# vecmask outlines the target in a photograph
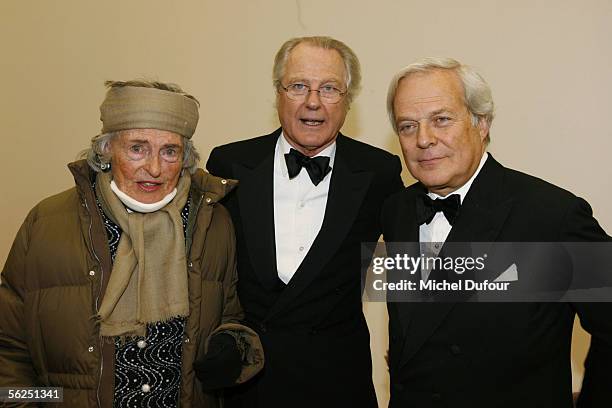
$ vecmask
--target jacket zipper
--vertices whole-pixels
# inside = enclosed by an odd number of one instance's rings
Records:
[[[104,273],[102,265],[100,260],[95,251],[92,236],[93,218],[88,206],[87,202],[85,198],[83,198],[83,203],[86,210],[88,214],[89,220],[88,236],[92,253],[97,262],[99,266],[100,272],[100,288],[96,297],[95,302],[95,310],[97,314],[99,308],[99,301],[101,294],[102,287],[102,283],[104,278]],[[101,336],[99,342],[100,364],[100,368],[99,373],[100,373],[96,390],[96,396],[97,404],[99,408],[101,407],[100,396],[100,389],[102,377],[103,367],[103,361],[102,350],[103,346],[102,339]]]
[[[187,259],[188,265],[191,261],[191,239],[193,228],[197,219],[197,215],[198,215],[201,204],[204,198],[204,194],[200,193],[197,202],[193,199],[193,195],[192,194],[193,208],[190,208],[188,222],[186,230],[186,249]],[[181,390],[184,385],[181,380],[179,388],[177,399],[177,407],[181,407]],[[181,356],[181,366],[183,363],[184,351]],[[185,331],[187,327],[187,318],[185,321]],[[189,272],[189,267],[187,264],[188,268],[188,274]],[[222,406],[219,408],[223,408]]]
[[[100,282],[102,282],[104,278],[104,273],[101,262],[95,251],[91,232],[93,224],[93,219],[86,200],[83,197],[83,204],[89,216],[89,225],[88,232],[91,251],[100,268]],[[100,396],[99,394],[100,390],[103,367],[103,359],[101,355],[100,362],[100,374],[96,390],[97,407],[101,407]],[[194,204],[195,215],[194,220],[197,216],[200,207],[204,197],[201,193],[198,202]],[[99,309],[99,300],[101,295],[102,285],[100,283],[100,288],[96,297],[95,301],[96,313]],[[189,241],[187,250],[188,256],[190,259],[191,243]],[[100,339],[99,348],[99,352],[102,353],[102,339]],[[179,389],[177,405],[180,405],[180,387]]]

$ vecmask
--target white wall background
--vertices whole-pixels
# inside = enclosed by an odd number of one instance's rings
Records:
[[[330,35],[346,42],[361,57],[364,89],[351,110],[343,131],[361,140],[399,153],[398,144],[386,120],[384,103],[387,84],[394,72],[416,59],[428,55],[450,56],[477,67],[491,85],[497,105],[490,150],[505,165],[531,173],[564,187],[588,199],[605,230],[612,232],[612,213],[607,205],[612,197],[612,175],[609,150],[612,146],[612,127],[609,122],[612,99],[612,3],[608,0],[477,1],[349,0],[187,0],[172,2],[160,0],[107,0],[103,2],[76,0],[2,0],[0,7],[0,73],[2,93],[0,98],[1,150],[0,170],[5,188],[0,200],[0,260],[3,264],[14,236],[29,209],[42,198],[70,187],[72,181],[65,167],[100,129],[98,107],[104,95],[103,80],[146,77],[178,83],[201,100],[201,121],[194,139],[204,158],[215,145],[266,133],[277,126],[271,77],[272,57],[282,42],[293,36]],[[386,348],[386,312],[383,304],[365,304],[371,330],[376,382],[381,406],[386,406],[388,383],[383,358]],[[575,387],[580,386],[582,358],[589,339],[580,332],[575,335]]]

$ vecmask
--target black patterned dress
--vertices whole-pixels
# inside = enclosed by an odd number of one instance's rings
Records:
[[[147,325],[147,336],[120,344],[118,337],[115,341],[115,372],[114,407],[120,408],[145,407],[176,407],[178,403],[181,373],[181,361],[185,322],[185,318],[175,318],[166,322],[161,322]],[[105,215],[99,203],[98,204],[105,226],[113,264],[122,231],[116,224]],[[181,213],[184,231],[186,230],[189,208],[189,199]]]

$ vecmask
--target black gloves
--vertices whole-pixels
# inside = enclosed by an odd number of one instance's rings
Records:
[[[208,391],[220,388],[228,387],[234,385],[236,380],[240,374],[242,369],[242,359],[234,338],[229,334],[221,333],[213,336],[210,340],[207,352],[203,359],[194,363],[194,368],[197,378],[201,381],[203,389]]]

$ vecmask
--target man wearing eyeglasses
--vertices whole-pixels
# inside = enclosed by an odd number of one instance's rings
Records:
[[[262,373],[244,386],[231,390],[228,400],[229,407],[377,407],[372,379],[368,329],[362,312],[360,282],[360,243],[375,241],[380,237],[379,211],[385,198],[402,187],[399,158],[379,149],[342,135],[340,131],[351,103],[360,86],[360,69],[358,59],[350,48],[341,42],[327,37],[306,37],[288,40],[277,53],[273,70],[273,81],[277,94],[276,104],[281,127],[269,135],[216,147],[211,154],[207,166],[212,174],[239,179],[240,185],[226,202],[235,224],[238,248],[239,296],[246,313],[247,323],[259,333],[264,345],[266,365]]]

